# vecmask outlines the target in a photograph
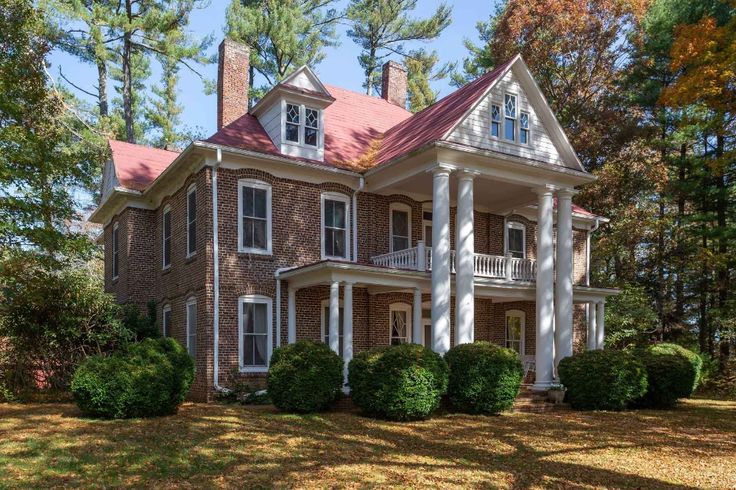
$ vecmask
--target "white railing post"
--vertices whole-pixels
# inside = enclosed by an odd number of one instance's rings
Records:
[[[426,271],[426,254],[425,245],[423,240],[419,240],[417,243],[416,251],[416,271]]]
[[[505,278],[508,282],[509,281],[513,280],[513,256],[509,253],[508,252],[505,256]]]

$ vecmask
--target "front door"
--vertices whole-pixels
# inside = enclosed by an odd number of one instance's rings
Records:
[[[423,318],[422,322],[423,332],[423,345],[431,350],[432,347],[432,341],[431,318]]]

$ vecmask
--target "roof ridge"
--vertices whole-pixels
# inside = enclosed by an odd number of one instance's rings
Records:
[[[149,149],[150,150],[167,151],[165,152],[180,154],[182,150],[171,150],[163,148],[159,148],[154,146],[128,142],[128,141],[119,140],[114,138],[108,138],[108,143],[119,143],[127,145],[132,146]]]

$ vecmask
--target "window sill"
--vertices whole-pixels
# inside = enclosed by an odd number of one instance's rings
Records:
[[[172,269],[171,265],[168,266],[163,268],[162,267],[161,274],[164,275],[170,273]]]
[[[196,252],[194,254],[190,255],[185,258],[185,264],[187,264],[191,263],[196,260],[197,257]]]
[[[111,284],[115,284],[118,283],[119,280],[119,276],[116,276],[111,278]]]
[[[263,374],[268,372],[268,367],[254,367],[250,368],[240,367],[239,372],[242,374]]]
[[[265,257],[272,256],[272,250],[267,250],[252,248],[242,248],[238,249],[238,254],[252,255],[267,256]]]

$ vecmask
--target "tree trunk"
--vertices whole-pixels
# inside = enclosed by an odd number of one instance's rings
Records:
[[[717,294],[717,306],[720,318],[719,327],[721,335],[719,367],[721,371],[725,371],[728,365],[730,354],[730,341],[723,338],[723,322],[727,307],[729,287],[729,271],[727,263],[728,245],[727,230],[728,194],[725,170],[725,166],[719,162],[717,175],[715,176],[717,193],[716,202],[716,212],[717,226],[719,231],[718,238],[718,251]],[[725,143],[725,137],[720,134],[716,137],[717,141],[715,155],[719,161],[723,156]]]
[[[132,4],[131,0],[126,0],[126,9],[128,24],[125,28],[123,39],[122,70],[123,81],[122,84],[122,92],[124,117],[127,141],[131,143],[135,143],[135,136],[134,132],[132,98],[132,34],[131,30],[132,22]]]
[[[677,323],[682,323],[684,319],[684,282],[683,277],[687,262],[684,257],[685,251],[685,233],[683,227],[685,211],[685,194],[686,164],[687,148],[686,144],[682,144],[680,148],[680,161],[678,177],[679,187],[677,193],[677,240],[676,244],[677,250],[677,270],[675,282],[675,314]]]
[[[101,117],[107,117],[109,109],[108,108],[107,81],[107,66],[104,60],[97,59],[98,81],[98,102],[99,112]]]

